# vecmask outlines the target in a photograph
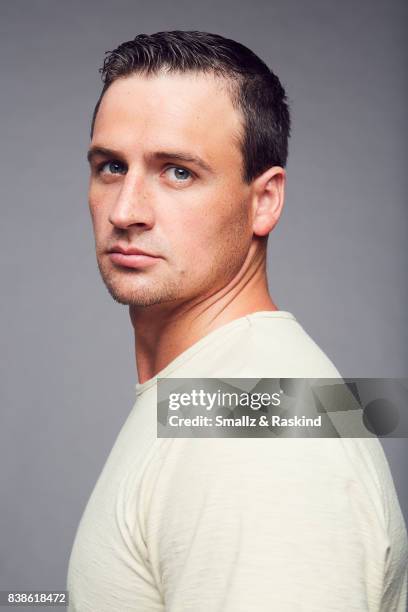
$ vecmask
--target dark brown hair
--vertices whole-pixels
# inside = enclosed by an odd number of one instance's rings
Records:
[[[240,109],[244,118],[244,133],[240,144],[244,163],[244,180],[249,183],[268,168],[274,166],[286,167],[288,152],[288,141],[291,125],[289,109],[285,92],[278,78],[258,56],[242,44],[215,34],[197,31],[165,31],[150,35],[140,34],[130,41],[120,44],[115,50],[108,52],[100,71],[104,85],[93,114],[91,128],[91,138],[93,132],[95,120],[102,97],[108,88],[116,79],[134,74],[155,74],[162,70],[169,72],[199,72],[212,73],[229,81],[232,102],[236,108]]]

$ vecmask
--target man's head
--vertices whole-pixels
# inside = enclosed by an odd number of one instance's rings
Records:
[[[106,58],[102,70],[104,86],[93,115],[91,133],[91,173],[89,203],[94,227],[98,264],[104,281],[112,296],[120,303],[136,306],[170,303],[176,304],[204,298],[222,289],[237,275],[244,264],[248,265],[265,249],[267,236],[278,220],[283,202],[284,179],[290,123],[289,112],[284,91],[278,79],[257,56],[240,44],[216,35],[199,32],[162,32],[150,36],[142,35],[121,45]],[[132,268],[123,265],[107,251],[118,245],[127,248],[135,247],[158,257]]]

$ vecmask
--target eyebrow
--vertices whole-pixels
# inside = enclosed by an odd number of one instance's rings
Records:
[[[204,161],[201,157],[193,155],[179,151],[157,151],[151,155],[152,158],[159,159],[167,159],[169,158],[183,162],[193,163],[210,173],[214,173],[214,171],[208,163]]]
[[[210,173],[214,173],[213,168],[199,156],[193,155],[180,151],[158,151],[147,156],[153,159],[169,159],[169,158],[183,162],[193,163]],[[123,155],[118,151],[100,146],[94,146],[89,149],[87,156],[88,162],[91,163],[96,156],[111,157],[120,160],[124,159]]]
[[[98,156],[107,157],[111,157],[117,159],[123,159],[123,156],[117,151],[103,147],[99,146],[92,146],[87,153],[87,159],[89,163],[92,163],[93,159]]]

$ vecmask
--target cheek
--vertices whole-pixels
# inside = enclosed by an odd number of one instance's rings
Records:
[[[89,210],[94,227],[95,227],[97,220],[101,215],[102,206],[96,192],[95,188],[90,187],[88,193],[88,204]]]
[[[108,217],[106,211],[103,206],[93,205],[95,204],[90,202],[89,207],[92,224],[95,243],[98,249],[105,247],[105,242],[109,236],[111,225],[109,228],[109,222]]]
[[[223,262],[228,254],[235,257],[245,251],[252,235],[249,224],[248,206],[246,202],[232,201],[228,197],[218,201],[212,200],[210,205],[208,200],[201,206],[190,209],[179,216],[177,220],[173,220],[173,227],[178,229],[169,234],[172,245],[173,253],[176,249],[190,268],[196,266],[198,261],[202,267],[209,268],[222,258]]]
[[[89,206],[90,213],[93,226],[94,230],[95,233],[99,233],[102,223],[102,207],[95,205],[95,203],[90,201]]]
[[[109,210],[114,197],[114,194],[107,193],[106,190],[101,189],[96,186],[91,186],[88,192],[88,204],[91,217],[94,228],[98,232],[103,230],[103,227],[109,223]]]
[[[206,215],[207,226],[209,229],[209,235],[215,242],[227,244],[233,241],[235,242],[240,237],[243,242],[247,241],[249,229],[249,224],[248,203],[244,199],[241,193],[235,195],[231,193],[218,202],[218,206],[216,207]]]
[[[220,232],[219,224],[210,211],[203,211],[196,213],[190,213],[183,218],[178,226],[177,235],[174,235],[174,241],[178,242],[184,254],[188,256],[192,264],[196,261],[198,256],[209,252],[217,242],[218,238],[217,236]]]
[[[107,189],[107,186],[102,186],[93,181],[91,181],[89,185],[88,194],[88,203],[90,212],[92,219],[98,220],[108,216],[110,207],[114,205],[115,201],[118,196],[118,188],[114,185],[110,185]]]

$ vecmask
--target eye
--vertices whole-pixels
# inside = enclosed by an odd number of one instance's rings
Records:
[[[106,161],[102,163],[98,166],[97,170],[99,174],[123,174],[126,170],[125,165],[120,162],[116,160]]]
[[[182,167],[174,166],[172,166],[167,168],[165,172],[168,173],[170,172],[169,177],[176,182],[184,182],[193,177],[192,173],[188,170]]]

